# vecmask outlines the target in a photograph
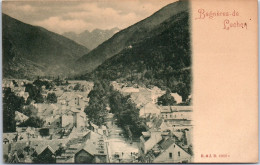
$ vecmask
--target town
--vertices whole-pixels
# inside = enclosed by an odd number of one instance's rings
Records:
[[[171,91],[161,89],[156,86],[147,87],[129,83],[112,81],[106,82],[94,82],[83,80],[67,80],[60,78],[38,78],[34,80],[16,79],[3,79],[2,85],[3,91],[3,109],[4,117],[3,149],[4,161],[7,163],[188,163],[193,161],[192,136],[193,125],[192,124],[192,117],[191,94],[186,101],[177,93],[171,93]]]

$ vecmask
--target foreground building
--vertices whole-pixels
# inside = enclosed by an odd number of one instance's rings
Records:
[[[150,150],[148,152],[145,156],[143,160],[143,162],[148,163],[187,163],[191,162],[192,157],[190,153],[187,151],[186,151],[177,143],[176,138],[172,137],[168,137],[164,139],[163,139],[160,141]]]

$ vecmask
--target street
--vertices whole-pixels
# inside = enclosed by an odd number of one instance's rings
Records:
[[[125,138],[123,134],[123,129],[119,127],[115,124],[116,122],[114,116],[113,118],[113,114],[108,114],[107,121],[106,125],[107,124],[109,131],[109,135],[107,139],[108,150],[109,158],[110,163],[126,163],[137,162],[138,148],[138,142],[134,142],[131,144],[130,145],[130,141]]]

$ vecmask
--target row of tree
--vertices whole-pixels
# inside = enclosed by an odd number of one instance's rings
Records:
[[[131,100],[129,95],[125,96],[120,93],[120,92],[113,90],[112,89],[111,94],[109,99],[110,103],[111,111],[115,116],[117,120],[118,125],[124,129],[125,129],[129,137],[131,138],[132,135],[136,137],[140,137],[141,133],[144,131],[146,131],[146,127],[145,123],[143,119],[139,117],[139,113],[140,109],[138,109],[134,103]]]
[[[95,124],[100,126],[104,124],[105,123],[105,119],[107,115],[108,111],[109,103],[108,105],[109,91],[110,93],[109,87],[105,81],[100,81],[96,80],[94,83],[94,85],[93,90],[89,93],[88,97],[90,98],[89,105],[85,108],[85,112],[90,120],[91,121]]]
[[[108,112],[110,109],[110,112],[114,114],[114,115],[117,120],[117,124],[124,129],[128,129],[132,132],[128,135],[133,134],[133,136],[140,136],[141,132],[146,130],[145,129],[145,125],[143,121],[139,116],[139,109],[137,109],[135,104],[130,100],[130,96],[124,96],[120,93],[119,92],[114,90],[112,86],[110,86],[110,82],[105,80],[100,81],[96,80],[98,81],[95,81],[93,90],[89,93],[90,100],[89,105],[85,108],[85,112],[90,120],[91,121],[95,124],[100,125],[98,126],[105,124],[105,120]],[[130,131],[125,131],[128,132]]]

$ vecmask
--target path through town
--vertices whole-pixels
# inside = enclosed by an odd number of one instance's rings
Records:
[[[113,114],[109,113],[107,117],[106,123],[108,127],[109,133],[109,135],[107,141],[108,150],[109,158],[110,163],[126,163],[137,162],[138,144],[139,143],[135,142],[130,143],[130,142],[131,141],[124,137],[124,133],[123,129],[117,126],[116,123],[116,119],[115,119]]]

